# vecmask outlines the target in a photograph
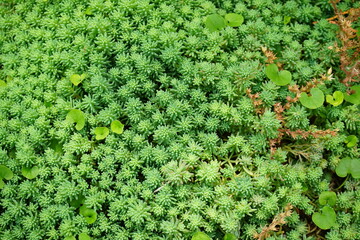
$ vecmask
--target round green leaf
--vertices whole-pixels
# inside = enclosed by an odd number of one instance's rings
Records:
[[[91,237],[86,233],[80,233],[79,236],[79,240],[91,240]]]
[[[84,127],[85,123],[85,117],[84,113],[80,110],[76,109],[71,109],[73,110],[70,110],[66,117],[66,121],[70,122],[71,123],[76,123],[75,127],[78,131],[82,129]]]
[[[360,104],[360,85],[355,85],[357,86],[352,86],[350,89],[356,92],[350,95],[346,94],[345,93],[344,99],[345,97],[345,100],[351,103],[356,104]]]
[[[358,139],[355,135],[351,135],[349,136],[345,139],[345,143],[347,143],[347,147],[351,148],[352,147],[353,147],[357,144],[358,140]]]
[[[327,102],[333,105],[333,106],[337,106],[341,104],[343,102],[344,98],[344,94],[340,91],[335,91],[332,96],[330,95],[326,95],[326,102]]]
[[[322,192],[319,197],[319,203],[322,205],[328,205],[332,206],[335,205],[336,201],[336,193],[334,192],[328,191],[324,191],[326,192]]]
[[[74,74],[70,76],[70,81],[76,86],[77,86],[85,79],[86,75],[84,74],[78,75],[80,74]]]
[[[205,25],[208,29],[212,32],[219,30],[220,30],[226,26],[225,21],[223,17],[217,14],[211,14],[213,15],[209,15],[206,20]]]
[[[7,83],[5,81],[1,80],[0,81],[0,87],[6,87],[7,85]]]
[[[84,204],[81,208],[80,206],[80,214],[85,217],[86,222],[89,224],[91,224],[95,222],[97,218],[97,214],[95,210],[87,208]]]
[[[123,132],[124,126],[120,121],[116,120],[114,120],[113,122],[112,120],[111,127],[111,131],[118,134],[122,134]]]
[[[211,240],[211,238],[206,234],[202,232],[196,232],[192,237],[192,239],[190,240]]]
[[[277,85],[282,86],[284,86],[290,83],[292,78],[291,74],[289,71],[285,70],[279,72],[276,64],[270,64],[266,67],[265,72],[266,74],[269,79]]]
[[[80,204],[84,204],[85,198],[83,195],[80,195],[76,198],[78,199],[73,199],[70,203],[71,206],[77,208],[78,208],[82,205]]]
[[[36,166],[35,166],[31,168],[27,167],[22,167],[22,172],[23,176],[27,178],[28,179],[34,179],[39,173],[39,168]]]
[[[0,178],[0,189],[2,189],[5,185],[4,181]]]
[[[238,239],[235,235],[230,233],[226,233],[223,240],[237,240]]]
[[[95,136],[96,140],[101,140],[105,139],[108,135],[109,133],[109,129],[106,127],[96,127],[94,133],[95,131],[96,138]]]
[[[3,179],[9,180],[13,177],[13,173],[9,168],[4,165],[0,165],[0,179],[5,178]]]
[[[230,13],[225,15],[225,20],[227,25],[233,27],[237,27],[241,25],[244,21],[244,19],[242,15],[233,13]]]
[[[67,236],[69,237],[65,237],[64,240],[75,240],[77,239],[73,236]]]
[[[336,214],[332,207],[326,206],[324,206],[321,211],[323,211],[320,213],[316,212],[312,215],[312,219],[315,224],[320,228],[324,230],[329,229],[335,224],[336,220]]]
[[[322,106],[324,102],[324,95],[322,91],[320,89],[316,88],[313,88],[310,90],[311,96],[308,96],[306,93],[302,92],[299,99],[302,105],[310,109],[315,109]]]
[[[289,16],[284,16],[284,23],[285,25],[289,23],[291,19],[291,17]]]
[[[353,159],[349,157],[345,157],[347,158],[343,158],[338,165],[335,170],[337,175],[340,177],[345,177],[349,174],[351,174],[353,178],[360,178],[360,159]]]

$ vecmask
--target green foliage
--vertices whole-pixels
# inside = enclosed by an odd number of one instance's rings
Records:
[[[3,165],[0,165],[0,189],[2,189],[5,185],[5,181],[4,183],[3,179],[9,180],[13,178],[13,172],[7,167]]]
[[[79,236],[79,240],[91,240],[92,238],[86,233],[80,233]]]
[[[310,91],[311,96],[308,96],[306,93],[302,92],[299,99],[302,105],[310,109],[314,109],[318,108],[322,106],[324,102],[324,95],[322,91],[320,89],[316,88],[312,88]]]
[[[109,133],[109,129],[106,127],[96,127],[94,131],[96,140],[101,140],[105,139],[108,135]]]
[[[351,91],[353,91],[355,92],[350,95],[349,94],[345,94],[344,99],[349,102],[355,104],[359,105],[360,103],[360,85],[355,85],[350,88]]]
[[[218,31],[226,27],[226,26],[235,27],[239,27],[244,22],[244,18],[242,15],[234,13],[229,13],[224,16],[223,18],[222,16],[218,14],[214,14],[210,15],[206,18],[205,25],[211,32]]]
[[[321,213],[317,212],[316,212],[312,215],[312,219],[315,224],[320,228],[325,230],[330,228],[333,227],[336,221],[336,214],[333,208],[332,208],[328,206],[325,206],[321,209]]]
[[[69,111],[66,117],[66,121],[70,122],[71,123],[76,123],[75,127],[79,132],[85,125],[85,117],[84,113],[80,110],[76,109],[73,109]]]
[[[279,71],[277,65],[275,64],[270,64],[266,67],[265,72],[267,77],[273,82],[277,85],[282,86],[284,86],[290,83],[292,78],[292,76],[290,72],[286,70]]]
[[[197,232],[192,236],[191,240],[211,240],[211,238],[206,234],[202,232]]]
[[[80,74],[82,75],[76,74],[74,74],[70,76],[70,81],[76,86],[77,86],[86,78],[86,74]]]
[[[226,23],[224,18],[218,14],[211,14],[213,15],[209,15],[206,20],[205,25],[209,30],[213,32],[216,31],[220,30],[226,26]]]
[[[239,27],[244,21],[244,19],[242,15],[233,13],[229,13],[225,15],[225,19],[226,25],[233,27]]]
[[[230,233],[226,233],[223,240],[237,240],[238,239],[234,234]]]
[[[23,176],[27,178],[28,179],[33,179],[39,174],[39,170],[40,171],[38,166],[35,166],[31,167],[24,167],[22,168],[22,172]]]
[[[354,158],[346,157],[342,159],[336,168],[336,174],[340,177],[345,177],[349,174],[351,174],[353,178],[360,178],[360,159],[358,158]]]
[[[114,120],[113,122],[112,120],[111,127],[111,131],[118,134],[122,134],[123,132],[124,126],[120,121],[116,120]]]
[[[345,140],[345,142],[349,148],[353,147],[357,144],[358,140],[358,138],[354,135],[349,135]]]
[[[333,105],[333,106],[337,106],[341,104],[342,103],[344,99],[344,95],[343,93],[339,91],[336,91],[332,94],[334,95],[326,95],[326,102],[327,102]]]
[[[97,217],[97,212],[92,209],[88,208],[84,205],[82,206],[81,206],[79,210],[80,210],[80,214],[84,217],[85,217],[85,219],[88,224],[92,224],[96,221]]]
[[[322,192],[319,197],[319,202],[321,205],[325,205],[334,206],[336,202],[336,194],[335,192],[325,191],[326,192]]]
[[[334,15],[327,1],[272,1],[264,0],[242,1],[168,1],[126,0],[122,1],[84,0],[71,1],[15,0],[0,5],[0,135],[0,171],[5,166],[15,172],[9,181],[0,173],[0,239],[79,239],[85,232],[93,239],[175,239],[191,239],[194,233],[200,231],[214,239],[254,239],[254,234],[270,224],[289,202],[293,207],[292,215],[286,218],[287,224],[269,238],[289,239],[316,238],[317,230],[310,233],[306,226],[310,216],[316,211],[325,214],[316,196],[333,188],[338,182],[333,168],[341,167],[343,155],[358,160],[358,149],[351,136],[360,136],[359,105],[355,105],[357,94],[340,81],[345,77],[338,66],[339,54],[333,46],[338,28],[326,20]],[[336,212],[336,225],[320,236],[331,239],[359,239],[356,229],[360,212],[357,180],[349,176],[356,171],[346,168],[344,183],[333,207]],[[335,106],[330,103],[311,111],[297,101],[297,87],[309,90],[313,78],[319,89],[337,103],[336,92],[350,93],[346,102]],[[339,5],[343,12],[359,6],[356,1],[344,0]],[[273,61],[282,64],[284,72],[270,64],[270,79],[266,71],[266,64]],[[323,200],[329,204],[332,196]]]

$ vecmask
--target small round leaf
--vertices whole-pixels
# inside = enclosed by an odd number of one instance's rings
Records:
[[[285,25],[289,23],[291,19],[291,17],[289,16],[284,16],[284,23]]]
[[[217,14],[211,14],[213,15],[209,15],[206,20],[205,25],[208,29],[212,32],[220,30],[226,26],[225,21],[223,17]]]
[[[36,166],[35,166],[31,168],[27,167],[22,167],[22,172],[23,176],[27,178],[28,179],[34,179],[39,173],[39,168]]]
[[[0,189],[2,189],[5,185],[4,181],[0,178]]]
[[[333,105],[333,106],[337,106],[341,104],[343,102],[344,98],[344,94],[340,91],[336,91],[332,94],[334,95],[326,95],[326,102],[327,102]]]
[[[118,134],[122,134],[123,132],[124,126],[120,121],[116,120],[114,120],[113,122],[112,120],[111,127],[111,131]]]
[[[357,144],[358,140],[358,139],[355,135],[351,135],[349,136],[345,139],[345,143],[347,143],[347,147],[351,148],[352,147],[353,147]]]
[[[13,177],[13,173],[9,168],[4,165],[0,165],[0,179],[3,178],[7,180],[9,180]]]
[[[96,136],[96,138],[95,136],[96,140],[101,140],[105,139],[108,135],[109,133],[109,129],[106,127],[96,127],[94,131]]]
[[[324,102],[324,95],[322,91],[320,89],[316,88],[313,88],[310,90],[311,96],[308,96],[306,93],[302,92],[299,99],[302,105],[310,109],[315,109],[322,106]]]
[[[334,192],[328,191],[324,191],[326,192],[322,192],[319,197],[319,203],[322,205],[328,205],[332,206],[335,205],[336,201],[336,193]]]
[[[5,81],[1,80],[0,81],[0,87],[6,87],[7,85],[7,83]]]
[[[277,85],[282,86],[284,86],[290,83],[292,78],[292,76],[290,72],[286,70],[281,71],[279,72],[276,64],[270,64],[266,67],[265,72],[267,77],[273,82]]]
[[[77,239],[73,236],[67,236],[69,237],[65,237],[64,240],[75,240]]]
[[[238,239],[235,235],[230,233],[226,233],[223,239],[224,240],[237,240]]]
[[[85,125],[85,117],[84,113],[80,110],[76,109],[73,109],[69,111],[66,117],[66,121],[70,122],[71,123],[76,123],[75,127],[78,131],[82,129]]]
[[[70,81],[76,86],[77,86],[85,79],[86,75],[84,74],[78,75],[80,74],[74,74],[70,76]]]
[[[211,240],[211,238],[206,234],[202,232],[197,232],[192,236],[191,240]]]
[[[86,222],[89,224],[91,224],[95,222],[97,218],[97,214],[95,210],[87,208],[84,204],[81,208],[80,206],[80,214],[85,217]]]
[[[345,97],[345,100],[351,103],[356,104],[360,104],[360,85],[355,85],[357,86],[353,86],[350,88],[353,92],[354,91],[356,92],[350,95],[346,94],[345,93],[344,99]]]
[[[91,237],[86,233],[80,233],[79,236],[79,240],[91,240]]]
[[[336,214],[332,207],[326,206],[324,206],[321,211],[323,211],[320,213],[316,212],[312,215],[312,219],[315,224],[320,228],[324,230],[329,229],[335,224],[336,220]]]
[[[338,165],[335,170],[337,175],[340,177],[345,177],[349,174],[351,174],[353,178],[360,178],[360,159],[353,159],[349,157],[345,157],[347,158],[343,158]]]
[[[244,21],[244,19],[242,15],[233,13],[230,13],[225,15],[225,20],[227,25],[233,27],[237,27],[241,25]]]

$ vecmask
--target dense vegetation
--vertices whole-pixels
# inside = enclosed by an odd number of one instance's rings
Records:
[[[286,239],[292,240],[309,239],[349,240],[360,239],[360,159],[358,139],[360,135],[359,34],[360,1],[348,0],[330,4],[327,0],[118,0],[3,0],[0,4],[0,240],[81,239],[121,240],[172,239]]]

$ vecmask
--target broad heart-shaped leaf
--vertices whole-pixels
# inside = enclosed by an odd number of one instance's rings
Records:
[[[290,83],[292,78],[291,74],[289,71],[285,70],[279,72],[276,64],[270,64],[266,67],[265,72],[266,74],[269,79],[277,85],[282,86],[284,86]]]
[[[111,131],[118,134],[122,134],[123,132],[124,126],[120,121],[116,120],[114,120],[113,122],[112,120],[111,127]]]
[[[95,136],[96,140],[100,140],[104,139],[108,136],[109,132],[109,129],[106,127],[96,127],[94,131],[96,136],[96,138]]]
[[[202,232],[197,232],[192,236],[191,240],[211,240],[211,238],[206,234]]]
[[[66,121],[70,122],[71,123],[76,123],[75,127],[78,131],[82,129],[84,129],[83,128],[85,124],[85,117],[84,113],[80,110],[76,109],[71,109],[73,110],[70,110],[66,117]]]
[[[75,240],[77,239],[73,236],[67,236],[69,237],[65,237],[64,240]]]
[[[343,102],[344,98],[344,94],[340,91],[335,91],[332,96],[330,95],[326,95],[326,102],[327,102],[333,105],[333,106],[337,106],[341,104]]]
[[[316,88],[313,88],[310,90],[311,96],[308,96],[306,93],[302,92],[299,99],[302,105],[310,109],[315,109],[322,106],[324,102],[324,95],[322,91],[320,89]]]
[[[80,207],[80,214],[85,217],[85,219],[88,224],[91,224],[95,222],[97,218],[97,214],[95,210],[87,208],[85,205],[84,205]]]
[[[242,15],[233,13],[229,13],[225,15],[225,20],[227,25],[233,27],[237,27],[241,25],[244,21],[244,19]]]
[[[320,213],[316,212],[312,215],[312,219],[315,224],[320,228],[324,230],[329,229],[335,224],[336,220],[336,214],[332,207],[326,206],[324,206],[321,210],[322,212]]]
[[[213,15],[209,15],[206,20],[205,25],[208,29],[212,32],[220,30],[226,26],[225,21],[225,19],[221,16],[217,14],[211,14]]]
[[[91,237],[86,233],[80,233],[79,236],[79,240],[91,240]]]
[[[84,74],[78,75],[80,74],[74,74],[70,76],[70,81],[76,86],[77,86],[85,79],[86,75]]]
[[[357,105],[360,104],[360,85],[356,85],[349,88],[354,91],[356,92],[350,95],[346,94],[345,93],[345,97],[344,95],[345,100],[349,102]]]
[[[238,239],[235,235],[230,233],[226,233],[223,239],[224,240],[237,240]]]
[[[356,158],[355,159],[348,157],[344,158],[343,158],[338,165],[335,170],[337,175],[340,177],[345,177],[348,175],[346,174],[351,174],[353,178],[360,178],[360,159]]]
[[[0,87],[6,87],[7,85],[7,83],[5,81],[1,80],[0,81]]]
[[[291,19],[291,17],[289,16],[284,16],[284,23],[285,25],[289,23]]]
[[[39,168],[36,166],[31,167],[33,168],[26,167],[22,167],[22,172],[23,176],[27,178],[28,179],[34,179],[39,173]]]
[[[351,148],[352,147],[353,147],[357,144],[358,140],[358,139],[355,135],[351,135],[349,136],[345,139],[345,143],[347,143],[347,147]]]
[[[5,178],[3,179],[10,180],[13,176],[13,172],[7,167],[3,165],[0,165],[0,179]]]
[[[319,197],[319,203],[322,205],[327,205],[331,206],[335,205],[336,201],[336,193],[334,192],[328,191],[324,191],[326,192],[322,192]]]

